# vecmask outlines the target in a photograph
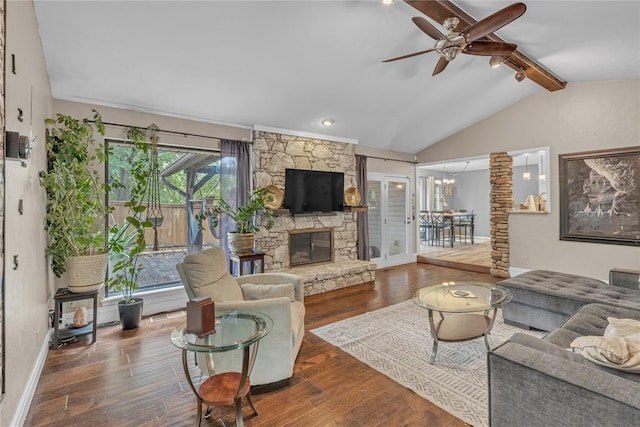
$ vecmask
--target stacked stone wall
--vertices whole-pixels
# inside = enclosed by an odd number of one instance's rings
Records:
[[[285,172],[286,168],[339,172],[343,172],[345,189],[356,185],[355,153],[353,145],[296,136],[257,131],[254,134],[254,187],[258,188],[273,185],[285,190]],[[256,249],[265,252],[265,271],[280,271],[289,269],[289,231],[293,230],[310,229],[333,228],[334,260],[338,262],[357,260],[357,222],[352,213],[338,212],[333,214],[277,215],[272,230],[262,230],[256,234]],[[260,223],[265,219],[259,219]]]
[[[490,181],[491,185],[490,218],[491,253],[492,263],[491,274],[496,277],[509,278],[509,246],[508,223],[508,213],[511,209],[512,205],[512,158],[505,152],[499,153],[491,153],[490,158]]]

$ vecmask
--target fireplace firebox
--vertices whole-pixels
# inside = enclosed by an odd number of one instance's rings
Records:
[[[329,228],[317,229],[293,230],[289,232],[289,245],[290,265],[293,266],[332,261],[333,259],[333,230]]]

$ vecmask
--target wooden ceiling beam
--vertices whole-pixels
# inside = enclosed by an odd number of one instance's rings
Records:
[[[550,71],[533,59],[527,56],[519,50],[516,50],[504,60],[504,64],[516,71],[523,71],[528,78],[549,91],[561,90],[566,86],[566,82],[559,78]],[[460,22],[458,27],[463,29],[477,22],[476,20],[450,1],[448,0],[405,0],[405,2],[419,11],[437,23],[441,24],[446,18],[455,16],[459,18]],[[490,41],[503,42],[506,41],[492,33],[483,38]]]

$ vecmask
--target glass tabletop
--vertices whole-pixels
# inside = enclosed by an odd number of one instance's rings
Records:
[[[511,295],[508,289],[500,286],[488,283],[474,282],[464,282],[460,283],[452,282],[445,282],[439,285],[431,286],[420,289],[416,292],[412,300],[416,304],[425,308],[443,312],[461,313],[482,311],[489,310],[495,307],[501,307],[511,300]]]
[[[216,317],[215,333],[208,334],[201,338],[194,334],[187,332],[185,322],[173,330],[170,339],[173,345],[181,349],[197,352],[222,352],[246,347],[260,340],[270,332],[273,326],[273,321],[268,315],[255,312],[249,313],[232,311]]]

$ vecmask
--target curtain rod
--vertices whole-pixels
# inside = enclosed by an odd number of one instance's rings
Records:
[[[224,138],[222,138],[205,135],[189,133],[190,132],[184,132],[167,130],[159,129],[158,132],[173,134],[177,135],[181,135],[185,137],[189,136],[202,138],[209,139],[214,139],[220,141]],[[103,125],[108,126],[114,126],[123,127],[127,128],[134,127],[142,129],[141,127],[135,126],[116,123],[106,122],[102,121]],[[95,123],[95,120],[86,120],[91,123]]]
[[[419,163],[417,161],[413,161],[400,159],[393,159],[375,156],[370,156],[362,154],[364,157],[377,159],[387,161],[393,161],[409,163],[414,164],[414,165]]]

